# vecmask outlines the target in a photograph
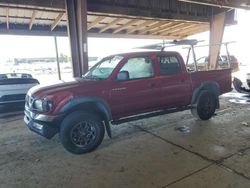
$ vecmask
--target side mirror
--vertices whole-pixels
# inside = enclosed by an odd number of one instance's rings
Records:
[[[127,71],[122,71],[118,73],[116,79],[118,81],[124,81],[129,80],[129,72]]]

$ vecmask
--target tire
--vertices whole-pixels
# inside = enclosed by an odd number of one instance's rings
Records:
[[[196,107],[192,108],[191,111],[194,116],[194,117],[198,118],[202,120],[207,120],[211,118],[214,114],[216,109],[216,96],[214,94],[207,90],[203,90],[199,95],[198,99],[197,100]]]
[[[99,117],[94,114],[92,114],[80,111],[76,111],[66,116],[66,117],[63,121],[60,128],[60,139],[62,144],[66,150],[74,154],[82,154],[90,152],[96,149],[101,143],[104,137],[104,133],[105,131],[104,126],[102,121]]]

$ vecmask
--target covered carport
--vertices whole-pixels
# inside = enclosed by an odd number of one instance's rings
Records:
[[[58,136],[51,141],[49,141],[30,133],[23,125],[22,116],[12,117],[6,116],[0,119],[0,138],[1,142],[0,161],[0,181],[2,187],[246,187],[250,187],[249,154],[249,117],[248,119],[249,109],[241,104],[232,105],[227,99],[231,95],[220,98],[223,102],[220,110],[211,121],[204,122],[193,119],[188,111],[123,124],[118,127],[112,127],[114,131],[112,140],[105,138],[104,142],[97,150],[92,153],[81,156],[76,156],[65,152],[59,144]],[[87,36],[110,37],[133,37],[171,39],[182,39],[194,34],[211,29],[210,43],[221,43],[225,24],[235,24],[234,13],[235,8],[249,9],[248,1],[184,1],[165,1],[161,0],[153,1],[123,1],[95,0],[91,1],[77,0],[70,0],[62,1],[56,0],[44,1],[24,0],[20,1],[12,0],[6,1],[0,0],[0,34],[65,36],[69,34],[71,49],[73,72],[73,76],[79,76],[88,70],[87,55],[88,51]],[[210,49],[210,69],[215,69],[220,48],[214,47]]]
[[[47,35],[69,35],[71,46],[71,51],[73,66],[73,73],[75,77],[81,75],[88,70],[87,45],[87,36],[92,37],[114,37],[119,38],[123,37],[144,38],[177,39],[182,39],[194,34],[206,31],[210,29],[211,33],[210,42],[216,44],[221,42],[225,25],[230,25],[235,23],[235,12],[234,8],[248,8],[247,4],[228,3],[221,1],[210,2],[186,1],[127,1],[53,1],[43,1],[39,2],[33,1],[16,1],[0,1],[0,17],[1,21],[0,28],[1,34]],[[215,69],[219,50],[219,45],[210,49],[210,59],[211,69]]]

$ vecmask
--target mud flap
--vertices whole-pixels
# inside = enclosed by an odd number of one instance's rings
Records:
[[[107,134],[109,137],[110,138],[112,138],[111,128],[109,122],[105,120],[104,122]]]

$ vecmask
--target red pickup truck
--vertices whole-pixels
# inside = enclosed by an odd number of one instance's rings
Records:
[[[207,120],[211,118],[218,107],[219,109],[219,95],[231,91],[231,69],[209,71],[193,72],[188,72],[182,58],[178,52],[154,51],[152,52],[147,52],[127,53],[109,56],[103,59],[92,68],[81,78],[76,78],[72,81],[44,87],[40,86],[36,86],[30,89],[26,97],[24,121],[31,130],[47,138],[52,138],[56,133],[60,133],[61,142],[67,151],[77,154],[80,154],[92,151],[99,146],[104,137],[105,129],[109,137],[111,137],[110,123],[117,124],[143,118],[189,109],[197,117],[203,120]]]

